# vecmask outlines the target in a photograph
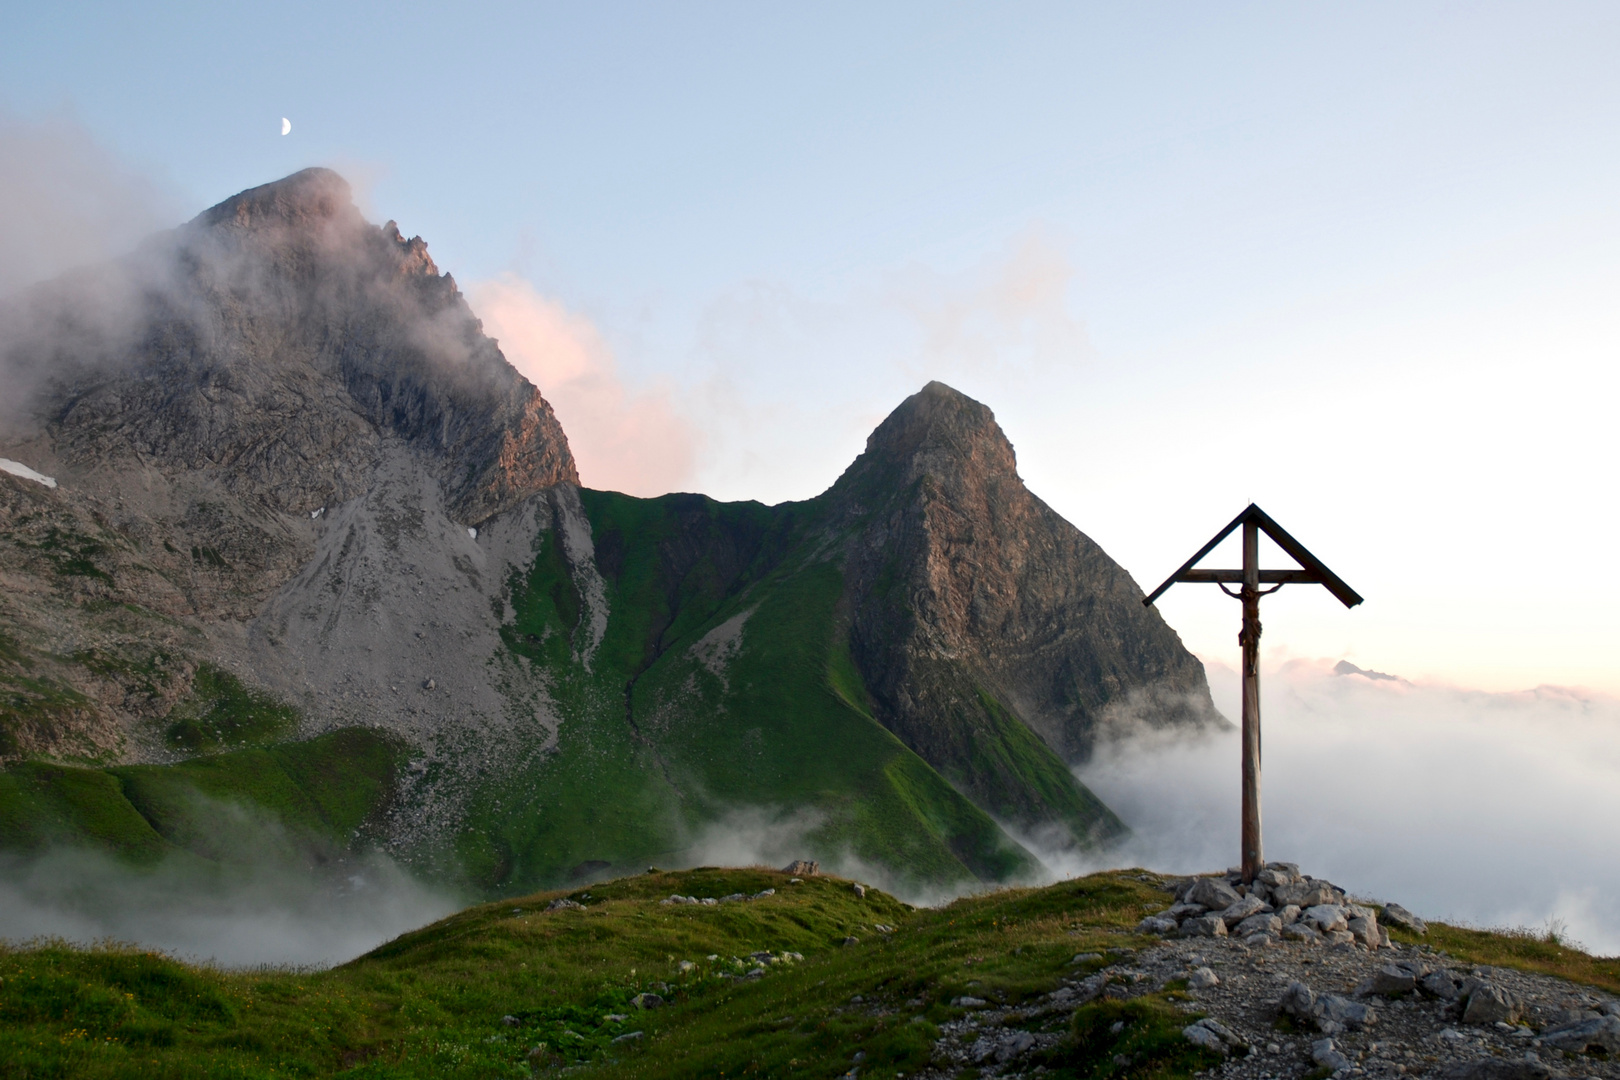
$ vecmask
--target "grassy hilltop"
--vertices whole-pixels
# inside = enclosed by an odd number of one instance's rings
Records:
[[[651,872],[566,893],[547,893],[470,908],[330,971],[224,973],[133,950],[48,946],[0,951],[0,1077],[440,1077],[515,1077],[556,1074],[585,1077],[841,1077],[858,1059],[862,1078],[912,1073],[929,1061],[939,1025],[964,1013],[953,1001],[965,995],[1011,1004],[1036,998],[1115,959],[1077,960],[1078,955],[1141,948],[1131,930],[1143,911],[1167,903],[1159,877],[1138,871],[1108,872],[1039,889],[1005,889],[918,911],[872,889],[860,898],[847,880],[815,876],[795,884],[775,870],[707,868],[677,873]],[[1044,1062],[1055,1076],[1183,1077],[1214,1062],[1178,1035],[1188,1016],[1173,1007],[1181,994],[1175,986],[1125,1003],[1107,999],[1039,1021],[1068,1033]],[[1432,925],[1428,941],[1460,959],[1533,969],[1620,991],[1620,960],[1597,960],[1554,942]],[[668,895],[755,896],[768,888],[775,894],[711,906],[659,904]],[[632,999],[646,992],[665,998],[665,1007],[639,1010]],[[583,906],[547,912],[547,903],[563,896]]]

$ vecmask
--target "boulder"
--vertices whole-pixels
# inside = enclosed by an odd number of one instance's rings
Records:
[[[1182,1033],[1193,1045],[1225,1055],[1228,1051],[1226,1043],[1214,1032],[1200,1022],[1189,1025],[1182,1029]]]
[[[1314,993],[1304,982],[1293,981],[1287,987],[1278,1003],[1278,1008],[1280,1012],[1297,1017],[1303,1018],[1311,1015],[1317,998]]]
[[[1270,906],[1256,896],[1251,894],[1243,897],[1220,912],[1220,916],[1229,928],[1233,927],[1252,915],[1270,911]]]
[[[1302,920],[1291,923],[1285,924],[1280,931],[1280,936],[1286,939],[1318,944],[1322,943],[1323,937]]]
[[[1449,1066],[1438,1074],[1441,1080],[1551,1080],[1561,1075],[1540,1061],[1528,1058],[1519,1059],[1487,1057]]]
[[[1540,1038],[1545,1045],[1568,1052],[1585,1052],[1598,1047],[1609,1054],[1620,1054],[1620,1019],[1609,1014],[1593,1019],[1588,1019],[1543,1031]]]
[[[632,998],[630,1003],[638,1009],[646,1010],[660,1008],[665,1004],[665,1000],[659,995],[648,991],[637,995]]]
[[[1312,1060],[1318,1066],[1336,1072],[1350,1068],[1351,1063],[1345,1055],[1337,1049],[1332,1038],[1325,1038],[1312,1043]]]
[[[1004,1064],[1033,1047],[1036,1041],[1031,1033],[1019,1030],[1015,1030],[1006,1034],[1000,1042],[995,1051],[995,1058],[998,1063]]]
[[[1354,944],[1355,940],[1354,935],[1347,930],[1325,932],[1323,936],[1324,943],[1335,946],[1349,946]]]
[[[1171,918],[1158,916],[1148,916],[1139,923],[1137,929],[1137,933],[1161,935],[1175,933],[1179,927],[1177,921]]]
[[[1426,923],[1420,918],[1414,915],[1398,903],[1392,903],[1384,906],[1381,915],[1381,921],[1386,924],[1400,928],[1419,935],[1426,934]]]
[[[1439,999],[1448,1001],[1455,1000],[1459,995],[1459,987],[1448,971],[1437,970],[1423,976],[1419,981],[1420,987],[1426,992]]]
[[[1295,922],[1300,918],[1302,911],[1297,905],[1288,905],[1274,908],[1276,914],[1284,925],[1287,925]]]
[[[1179,922],[1187,918],[1205,914],[1207,909],[1203,905],[1184,902],[1179,902],[1167,910],[1164,915]]]
[[[1415,990],[1417,981],[1411,971],[1393,964],[1384,964],[1373,976],[1370,989],[1372,993],[1393,996],[1409,993]]]
[[[1312,1015],[1319,1027],[1326,1031],[1334,1030],[1327,1025],[1338,1025],[1344,1029],[1358,1030],[1373,1026],[1377,1023],[1377,1012],[1368,1005],[1337,995],[1323,994],[1317,996]]]
[[[1191,988],[1197,990],[1208,989],[1219,985],[1220,979],[1208,966],[1196,968],[1189,977],[1188,983]]]
[[[1262,913],[1249,916],[1233,927],[1229,931],[1232,936],[1246,938],[1255,934],[1276,934],[1280,932],[1283,925],[1282,920],[1275,915]]]
[[[1324,934],[1345,930],[1347,925],[1344,908],[1334,904],[1321,904],[1305,909],[1301,918],[1314,929]]]
[[[1211,877],[1199,878],[1184,898],[1184,902],[1200,905],[1208,910],[1223,910],[1238,902],[1242,898],[1224,879]]]
[[[1381,939],[1376,921],[1369,917],[1356,917],[1348,920],[1346,928],[1353,936],[1355,940],[1365,945],[1371,950],[1375,950],[1381,947]]]
[[[1464,987],[1467,1002],[1462,1015],[1463,1023],[1485,1025],[1501,1022],[1514,1023],[1518,1020],[1521,1010],[1518,1001],[1506,990],[1487,980],[1475,979]]]
[[[1296,905],[1302,908],[1328,904],[1336,904],[1340,898],[1336,890],[1327,883],[1313,880],[1292,883],[1271,889],[1272,903],[1276,906]]]
[[[1180,925],[1180,934],[1184,937],[1223,937],[1228,936],[1227,928],[1223,919],[1217,915],[1205,915],[1188,919]]]

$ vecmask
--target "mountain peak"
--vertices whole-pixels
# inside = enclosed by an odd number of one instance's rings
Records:
[[[352,216],[358,223],[359,215],[353,203],[351,187],[346,180],[333,170],[320,167],[310,167],[278,180],[243,191],[206,210],[195,219],[193,223],[205,227],[232,226],[247,229],[281,226],[297,227]]]
[[[932,380],[919,391],[904,400],[869,436],[864,454],[851,466],[850,474],[879,465],[902,466],[911,471],[932,472],[970,462],[997,475],[1017,479],[1015,452],[990,408],[942,382]]]

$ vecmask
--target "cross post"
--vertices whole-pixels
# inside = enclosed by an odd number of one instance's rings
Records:
[[[1259,670],[1260,598],[1290,583],[1322,584],[1349,609],[1364,600],[1259,508],[1252,503],[1143,601],[1148,607],[1173,584],[1180,582],[1215,583],[1226,593],[1242,601],[1240,642],[1242,772],[1241,777],[1241,863],[1243,883],[1251,884],[1264,865],[1261,820],[1261,726]],[[1241,526],[1242,566],[1239,570],[1198,570],[1194,566],[1230,534]],[[1259,568],[1258,545],[1262,531],[1299,564],[1298,569],[1264,570]],[[1239,584],[1239,591],[1233,594],[1225,584]],[[1261,590],[1261,583],[1273,584],[1271,589]]]

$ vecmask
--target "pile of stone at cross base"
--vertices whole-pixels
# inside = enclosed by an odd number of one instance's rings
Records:
[[[1189,877],[1172,883],[1176,904],[1141,921],[1138,932],[1189,937],[1236,937],[1251,945],[1264,945],[1283,939],[1329,945],[1358,943],[1371,950],[1390,946],[1389,932],[1379,925],[1379,909],[1349,901],[1344,891],[1329,882],[1301,874],[1297,863],[1271,862],[1258,874],[1251,885],[1243,885],[1239,871],[1231,870],[1224,876]],[[1384,921],[1422,934],[1424,923],[1396,903],[1383,906]]]

